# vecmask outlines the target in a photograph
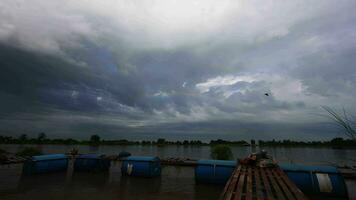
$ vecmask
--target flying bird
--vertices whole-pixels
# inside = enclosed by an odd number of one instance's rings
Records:
[[[267,93],[264,94],[265,96],[269,96],[269,94]]]

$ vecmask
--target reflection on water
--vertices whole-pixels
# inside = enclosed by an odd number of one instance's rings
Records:
[[[10,190],[0,190],[0,199],[4,200],[19,199],[56,200],[71,199],[75,200],[82,199],[97,200],[106,199],[104,200],[130,199],[217,199],[222,191],[222,186],[204,185],[196,185],[194,179],[194,167],[181,167],[163,166],[161,177],[153,178],[123,177],[120,171],[119,162],[114,162],[108,173],[91,173],[77,172],[71,173],[71,169],[66,173],[56,173],[41,175],[25,176],[21,178],[17,187]],[[68,174],[73,174],[70,178]]]
[[[90,200],[103,199],[107,200],[132,199],[217,199],[223,189],[223,186],[196,184],[194,178],[194,167],[185,167],[163,166],[161,177],[151,179],[147,178],[121,177],[120,162],[113,162],[108,173],[73,173],[70,166],[67,173],[59,173],[30,176],[21,176],[21,167],[5,168],[0,168],[0,199],[5,200],[32,199],[41,200],[86,199]],[[94,153],[117,154],[122,150],[130,152],[134,155],[156,155],[162,158],[173,157],[193,158],[197,159],[202,158],[210,159],[210,146],[166,146],[162,147],[150,146],[101,146],[97,147],[81,146],[51,145],[42,145],[40,147],[44,153],[62,153],[67,152],[74,147],[78,148],[80,153]],[[267,151],[281,162],[289,162],[313,164],[349,163],[356,159],[356,150],[347,150],[320,148],[266,148]],[[252,149],[248,147],[231,147],[235,158],[240,158],[260,149]],[[0,145],[0,148],[12,152],[16,152],[26,147],[22,145]],[[351,185],[356,183],[352,181]]]
[[[0,165],[0,192],[3,191],[7,191],[12,190],[18,188],[18,187],[22,173],[22,168],[23,164],[12,164],[10,165]]]

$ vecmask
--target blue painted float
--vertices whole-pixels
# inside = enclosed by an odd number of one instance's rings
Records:
[[[24,174],[40,174],[54,172],[65,171],[67,170],[68,162],[68,156],[67,156],[63,154],[50,154],[48,155],[34,156],[29,160],[28,160],[24,163],[23,170]]]
[[[74,166],[74,170],[77,171],[87,172],[94,171],[106,171],[109,169],[110,165],[110,161],[109,159],[105,159],[103,154],[83,154],[85,155],[80,155],[75,158]]]
[[[158,157],[144,156],[130,156],[123,159],[122,165],[121,167],[122,175],[127,176],[149,177],[153,177],[158,176],[161,174],[161,167],[160,160]]]
[[[214,160],[198,160],[197,163],[195,170],[195,178],[196,182],[200,183],[219,184],[226,184],[226,183],[232,174],[237,165],[236,161]]]
[[[347,188],[344,179],[341,174],[336,167],[328,166],[309,166],[293,164],[280,164],[281,169],[285,172],[290,179],[296,184],[299,189],[307,195],[310,196],[326,197],[347,199],[348,195]]]

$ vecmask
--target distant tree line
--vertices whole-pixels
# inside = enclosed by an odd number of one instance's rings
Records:
[[[338,138],[334,138],[334,139],[327,141],[302,141],[282,140],[275,140],[265,141],[259,140],[258,143],[261,146],[321,146],[342,147],[352,147],[356,148],[356,141],[351,139]]]
[[[275,140],[275,139],[266,141],[262,140],[254,141],[256,140],[251,140],[249,144],[246,140],[233,141],[223,140],[222,139],[212,140],[209,142],[205,142],[198,140],[171,141],[162,138],[152,141],[148,140],[136,141],[130,141],[125,139],[115,140],[102,140],[99,135],[91,135],[88,140],[78,140],[70,138],[64,139],[51,139],[47,137],[45,133],[39,133],[37,137],[31,138],[24,134],[20,135],[19,137],[5,136],[0,136],[0,144],[53,144],[76,145],[155,145],[159,146],[166,145],[212,145],[214,146],[219,145],[242,146],[256,145],[265,146],[320,146],[345,147],[356,147],[356,141],[351,139],[337,138],[327,141],[303,141],[281,140]]]

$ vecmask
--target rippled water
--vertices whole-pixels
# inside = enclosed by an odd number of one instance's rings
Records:
[[[20,179],[16,179],[16,173],[9,173],[4,169],[0,169],[0,200],[14,200],[23,199],[30,200],[34,199],[39,200],[88,199],[96,200],[141,199],[170,199],[174,200],[187,199],[217,199],[222,191],[223,186],[196,184],[194,178],[194,167],[185,167],[163,166],[161,177],[152,179],[144,178],[121,177],[119,163],[114,162],[111,167],[109,173],[59,173],[31,176],[24,176]],[[47,145],[40,146],[44,153],[63,153],[67,152],[74,147],[78,148],[80,153],[95,153],[116,154],[124,150],[130,152],[134,155],[156,155],[162,158],[175,157],[192,158],[196,159],[203,158],[207,159],[210,158],[210,146],[163,146],[165,147],[135,145],[136,146],[101,146],[97,147],[83,146]],[[352,160],[356,160],[356,150],[350,150],[319,148],[265,148],[269,153],[281,162],[292,162],[310,164],[328,164],[332,163],[343,164],[352,164]],[[252,149],[249,147],[231,147],[235,158],[241,158],[258,149]],[[0,145],[0,148],[12,152],[16,152],[26,147],[21,145]]]

